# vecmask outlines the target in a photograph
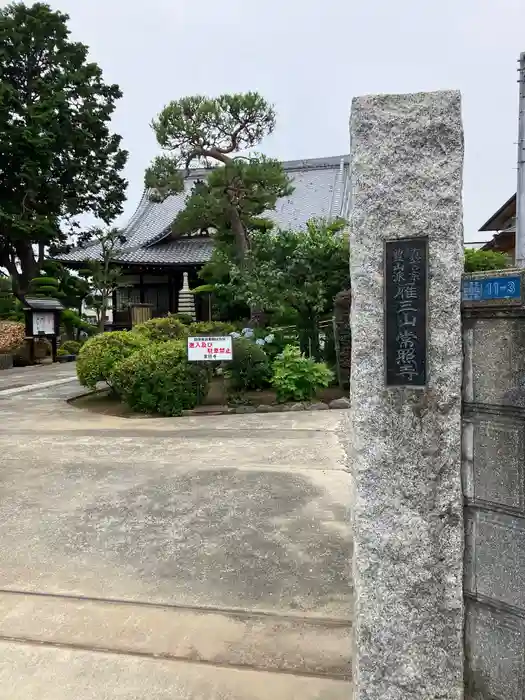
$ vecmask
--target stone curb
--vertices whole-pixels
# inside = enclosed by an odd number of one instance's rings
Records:
[[[313,403],[299,402],[291,404],[282,404],[270,405],[262,404],[258,406],[242,405],[235,407],[227,407],[221,408],[210,406],[209,411],[203,410],[206,407],[201,406],[195,409],[182,411],[182,417],[195,417],[200,416],[242,414],[287,412],[306,411],[343,410],[348,410],[350,407],[350,401],[345,397],[333,400],[329,404],[321,402]],[[78,399],[97,394],[107,392],[108,388],[102,388],[91,391],[87,391],[71,397],[65,400],[69,404],[73,404]],[[134,416],[126,418],[133,420]],[[137,414],[137,418],[142,417]]]
[[[271,405],[262,404],[258,406],[242,405],[235,407],[229,407],[222,409],[213,409],[211,406],[208,412],[204,410],[202,406],[198,409],[183,411],[182,417],[214,415],[242,414],[287,412],[306,411],[335,410],[347,410],[351,407],[348,398],[340,398],[332,401],[328,404],[321,402],[311,404],[302,402],[295,403],[291,404]]]

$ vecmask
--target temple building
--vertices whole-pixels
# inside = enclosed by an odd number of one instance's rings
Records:
[[[114,261],[123,271],[123,284],[114,294],[112,306],[113,312],[113,328],[129,328],[131,324],[130,308],[138,304],[149,304],[153,318],[179,311],[180,300],[185,298],[187,287],[183,290],[184,279],[188,280],[190,289],[202,284],[198,277],[199,270],[211,258],[214,240],[208,235],[172,236],[171,225],[178,212],[182,210],[187,196],[196,180],[205,178],[209,171],[201,169],[193,171],[186,181],[185,192],[170,196],[160,203],[152,202],[146,190],[134,214],[122,231],[126,240]],[[281,229],[302,229],[310,218],[319,217],[328,219],[347,218],[349,205],[348,178],[349,156],[342,156],[283,162],[283,167],[293,181],[294,191],[291,195],[278,201],[275,210],[266,214]],[[58,259],[69,267],[80,269],[87,260],[96,260],[99,253],[98,243],[82,248],[76,248]],[[198,320],[209,319],[209,303],[200,295],[195,295],[195,315]]]

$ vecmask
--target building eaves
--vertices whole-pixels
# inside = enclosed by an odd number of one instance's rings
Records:
[[[497,231],[502,230],[509,219],[516,215],[516,194],[514,194],[504,203],[500,209],[487,220],[479,230],[480,231]]]

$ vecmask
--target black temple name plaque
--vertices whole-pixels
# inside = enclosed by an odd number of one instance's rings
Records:
[[[402,386],[425,387],[427,379],[427,292],[428,238],[413,238],[385,242],[385,378],[387,386]]]

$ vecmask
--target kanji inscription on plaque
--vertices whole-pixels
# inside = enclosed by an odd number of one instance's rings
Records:
[[[427,379],[427,290],[428,238],[412,238],[385,242],[385,378],[387,386],[404,386],[425,387]]]

